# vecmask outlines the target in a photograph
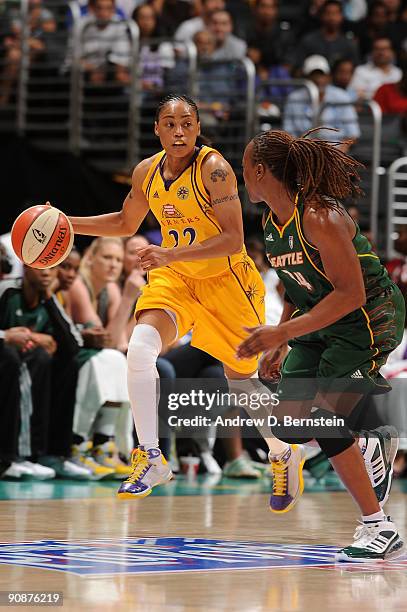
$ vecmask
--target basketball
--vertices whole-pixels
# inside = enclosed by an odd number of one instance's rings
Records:
[[[11,239],[13,248],[17,256],[24,264],[37,269],[51,268],[61,263],[69,254],[73,245],[74,235],[72,226],[66,215],[56,208],[48,205],[36,205],[25,210],[16,218],[11,231]]]

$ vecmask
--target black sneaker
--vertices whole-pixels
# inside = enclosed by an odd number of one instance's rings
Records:
[[[363,431],[359,439],[359,443],[369,477],[380,506],[382,509],[388,499],[392,483],[394,462],[398,448],[399,441],[397,430],[391,426],[383,426],[368,432]]]
[[[363,523],[357,527],[354,536],[354,543],[338,551],[335,556],[335,561],[356,562],[360,563],[395,559],[403,555],[405,551],[404,544],[398,533],[397,529],[389,516],[382,521],[376,522]]]

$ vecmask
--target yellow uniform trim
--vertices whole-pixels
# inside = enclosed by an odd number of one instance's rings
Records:
[[[295,216],[296,209],[294,209],[294,211],[292,215],[284,225],[281,229],[277,224],[276,224],[271,215],[270,218],[271,222],[275,228],[276,228],[279,233],[280,238],[282,238],[285,230],[286,228],[292,221]]]
[[[303,239],[299,221],[299,217],[298,213],[295,217],[296,224],[298,235],[300,241],[306,256],[308,260],[316,271],[322,276],[330,283],[332,287],[334,287],[332,283],[328,277],[316,266],[310,257],[307,250]],[[296,212],[298,212],[297,210],[296,208]]]
[[[142,190],[144,194],[148,197],[147,191],[151,186],[152,180],[156,171],[157,171],[162,158],[165,154],[165,150],[163,150],[155,156],[150,166],[142,185]]]
[[[374,258],[379,259],[379,257],[373,254],[358,254],[358,257],[370,257]]]
[[[280,238],[282,238],[285,230],[295,217],[295,216],[297,209],[296,207],[298,202],[298,193],[295,198],[294,204],[295,206],[293,213],[289,219],[287,221],[281,229],[275,222],[272,216],[272,211],[270,211],[268,218],[279,233]]]
[[[375,350],[374,356],[375,355],[376,356],[379,352],[378,348],[374,346],[374,337],[372,329],[371,330],[370,318],[366,311],[363,307],[361,307],[361,311],[362,311],[366,319],[368,329],[370,336],[371,341],[371,345],[370,348]],[[372,366],[370,370],[369,369],[369,373],[375,369],[376,368],[376,364],[375,360],[372,359]]]

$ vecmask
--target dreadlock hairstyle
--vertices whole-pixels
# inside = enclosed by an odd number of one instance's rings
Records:
[[[253,164],[262,164],[266,166],[277,180],[282,182],[291,198],[300,190],[303,200],[315,199],[322,206],[329,208],[338,207],[337,200],[342,200],[349,197],[356,199],[364,194],[359,185],[361,179],[358,172],[363,165],[337,147],[341,144],[351,144],[352,140],[343,143],[307,138],[311,134],[322,129],[329,129],[335,132],[332,128],[318,127],[308,131],[298,138],[293,137],[284,131],[273,130],[259,134],[253,140]]]
[[[184,102],[189,105],[192,110],[195,114],[198,122],[200,121],[200,117],[198,107],[194,100],[186,95],[180,94],[169,94],[160,100],[156,110],[155,121],[158,122],[163,109],[168,103],[173,102],[180,101]],[[199,135],[197,138],[196,145],[198,146],[205,145],[210,146],[211,144],[209,140],[204,135]]]

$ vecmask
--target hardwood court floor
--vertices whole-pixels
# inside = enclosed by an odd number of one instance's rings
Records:
[[[35,484],[30,498],[0,501],[0,540],[11,544],[40,540],[67,541],[80,547],[83,565],[90,565],[97,559],[103,574],[82,576],[67,572],[26,566],[33,561],[31,544],[23,544],[18,549],[0,546],[0,591],[62,591],[64,595],[64,610],[101,610],[157,612],[163,610],[174,612],[196,611],[295,612],[314,610],[321,612],[350,610],[377,611],[405,611],[407,607],[407,566],[401,562],[370,567],[344,564],[336,567],[329,562],[332,549],[317,549],[320,545],[339,546],[350,543],[357,520],[356,509],[346,493],[306,493],[292,512],[277,517],[268,511],[268,496],[242,483],[234,483],[235,494],[213,495],[202,489],[202,495],[163,496],[154,494],[144,500],[121,501],[112,496],[80,499],[35,499]],[[201,549],[202,543],[189,543],[205,559],[199,571],[187,571],[194,563],[193,557],[186,560],[182,572],[156,573],[157,566],[168,571],[168,562],[158,559],[154,569],[148,562],[149,549],[157,544],[157,538],[196,538],[237,542],[234,548],[236,562],[220,562],[225,571],[210,570],[212,553]],[[236,551],[243,541],[260,543],[260,550],[253,545],[244,552],[259,562],[264,554],[276,558],[272,563],[295,564],[284,568],[236,569],[241,553]],[[387,508],[403,531],[407,533],[406,495],[396,490]],[[43,554],[36,558],[35,564],[51,564],[60,543],[38,544]],[[135,556],[143,574],[130,574],[122,555],[137,552],[141,545],[141,552]],[[164,553],[171,556],[180,540],[158,540]],[[301,566],[304,549],[314,564],[320,563],[320,567]],[[291,545],[279,556],[279,549],[271,546],[261,549],[261,543]],[[69,556],[69,550],[65,542],[64,564],[69,566],[75,557]],[[218,557],[228,559],[223,543]],[[306,550],[297,545],[309,545]]]

